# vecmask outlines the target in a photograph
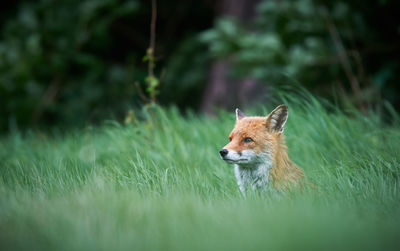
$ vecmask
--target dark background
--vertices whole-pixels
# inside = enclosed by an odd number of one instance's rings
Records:
[[[157,2],[156,42],[155,51],[155,77],[160,81],[154,91],[157,103],[165,106],[176,105],[183,111],[190,109],[211,114],[215,111],[215,107],[230,109],[271,101],[268,97],[280,88],[289,86],[304,87],[313,93],[336,103],[342,108],[355,107],[366,114],[373,109],[384,117],[390,116],[391,109],[400,110],[399,90],[400,24],[399,17],[400,3],[394,0],[367,1],[257,0],[230,0],[210,1],[169,0]],[[38,1],[10,1],[3,4],[0,13],[0,132],[5,132],[16,129],[82,126],[108,119],[124,120],[129,112],[137,110],[150,102],[146,79],[149,75],[147,63],[143,59],[149,46],[152,6],[150,0],[119,1],[115,0],[42,0]]]

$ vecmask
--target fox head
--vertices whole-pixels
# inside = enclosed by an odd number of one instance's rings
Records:
[[[288,107],[285,105],[280,105],[273,110],[270,114],[264,117],[260,116],[247,116],[237,108],[236,111],[236,122],[234,127],[229,136],[229,143],[219,152],[222,159],[229,163],[242,165],[244,166],[249,165],[249,166],[266,161],[271,162],[274,155],[279,146],[281,134],[283,133],[284,127],[288,117]]]

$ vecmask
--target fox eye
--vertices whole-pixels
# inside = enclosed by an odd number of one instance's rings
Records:
[[[232,137],[229,137],[229,142],[232,141]]]
[[[246,143],[252,142],[254,140],[252,138],[248,137],[247,137],[242,140],[242,141]]]

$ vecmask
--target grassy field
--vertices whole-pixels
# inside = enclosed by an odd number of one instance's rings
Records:
[[[234,121],[234,113],[223,113],[217,118],[200,117],[192,115],[182,118],[175,109],[157,109],[150,115],[143,113],[143,119],[128,126],[106,121],[101,127],[91,127],[67,133],[42,134],[38,133],[13,133],[0,140],[0,250],[290,250],[397,250],[400,246],[400,130],[398,122],[391,126],[382,124],[375,114],[365,117],[355,112],[343,113],[332,108],[329,114],[316,100],[305,103],[292,100],[287,103],[290,109],[289,118],[285,131],[290,158],[303,169],[311,181],[319,187],[319,191],[294,191],[288,195],[274,193],[241,195],[235,182],[232,167],[219,159],[218,151],[226,142]]]

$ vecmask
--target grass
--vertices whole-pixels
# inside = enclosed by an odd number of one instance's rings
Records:
[[[2,139],[0,145],[0,250],[270,250],[383,250],[397,249],[400,244],[400,193],[399,186],[400,162],[400,128],[382,124],[375,114],[366,117],[354,112],[347,116],[335,108],[329,113],[314,99],[307,103],[293,98],[286,101],[291,109],[285,132],[291,159],[303,169],[311,181],[319,187],[319,191],[308,191],[277,195],[272,191],[265,194],[250,194],[244,197],[240,194],[233,175],[233,168],[219,159],[218,151],[226,142],[234,121],[234,113],[223,113],[217,118],[198,117],[190,114],[183,119],[175,109],[156,109],[149,114],[145,112],[142,120],[127,126],[110,121],[99,127],[90,127],[65,134],[13,133]]]

